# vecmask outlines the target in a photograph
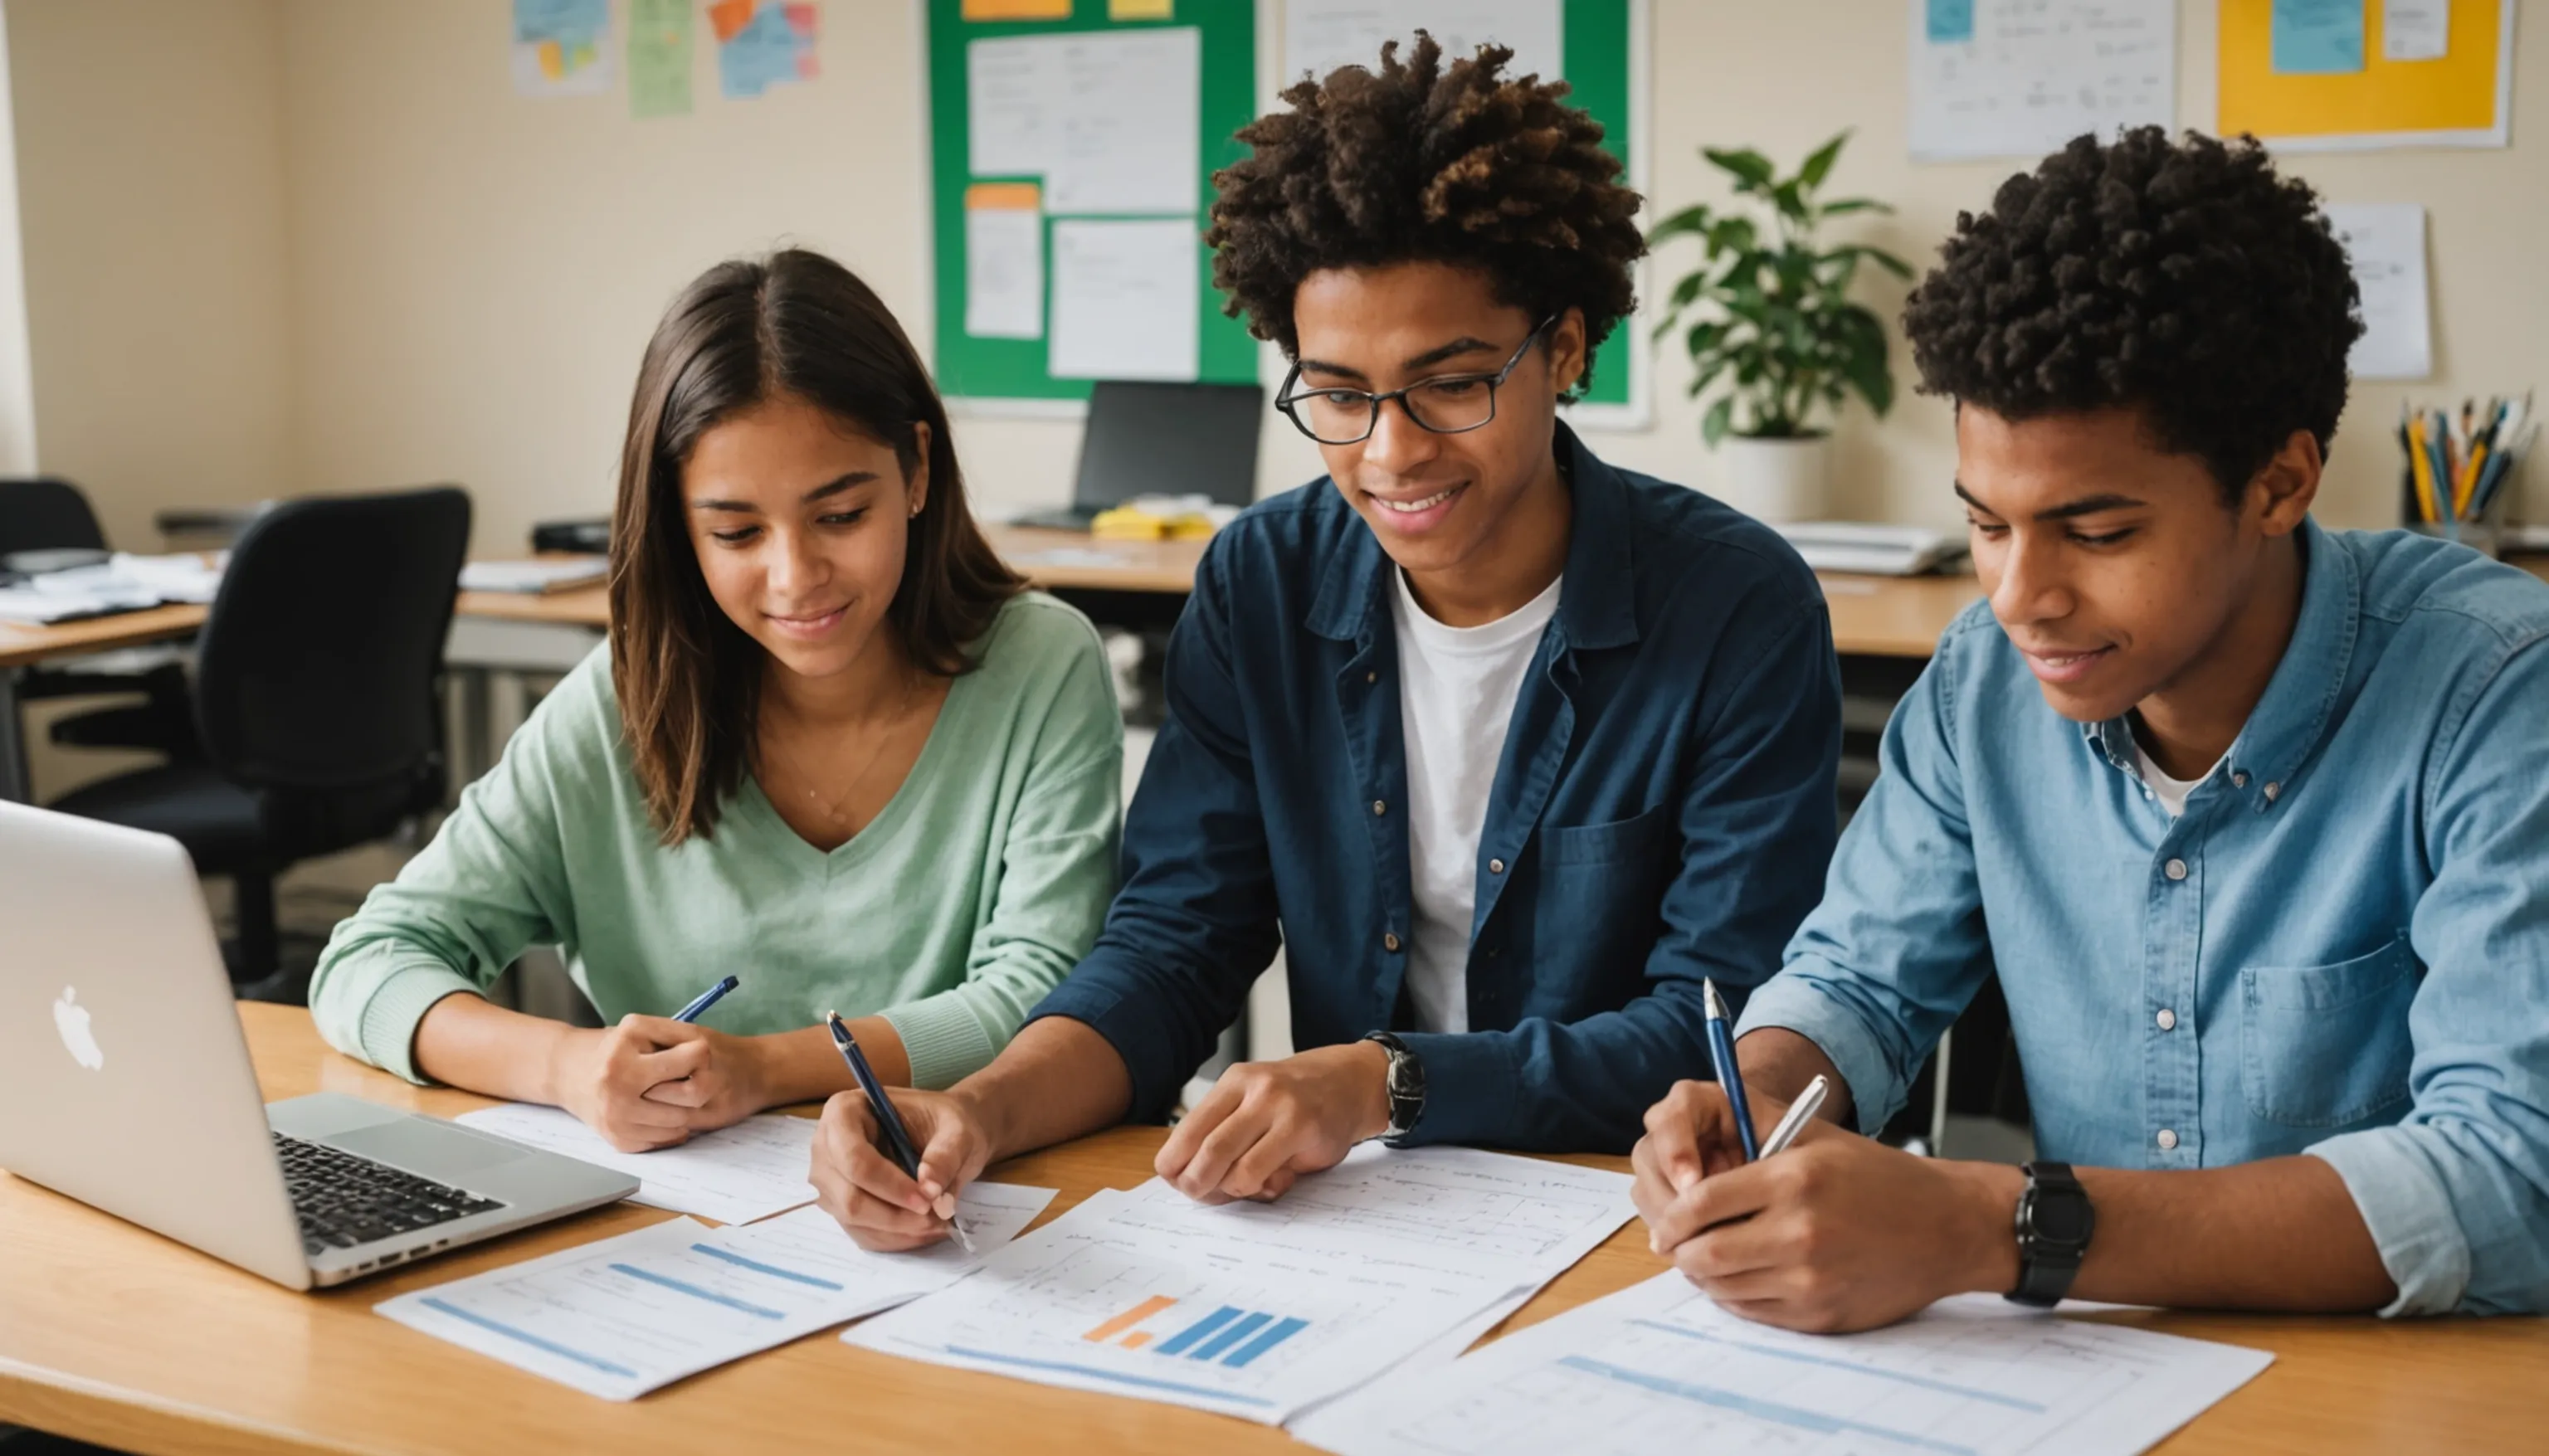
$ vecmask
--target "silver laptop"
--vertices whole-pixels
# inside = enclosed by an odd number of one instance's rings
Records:
[[[0,1167],[297,1290],[325,1286],[623,1198],[640,1186],[626,1175],[341,1094],[324,1093],[263,1105],[217,944],[188,856],[174,839],[0,801]]]

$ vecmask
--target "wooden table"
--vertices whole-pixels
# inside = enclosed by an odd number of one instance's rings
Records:
[[[370,1305],[396,1294],[653,1224],[672,1216],[624,1204],[328,1293],[296,1295],[20,1180],[0,1178],[0,1418],[136,1451],[451,1452],[606,1450],[614,1456],[745,1450],[898,1452],[1230,1452],[1304,1450],[1279,1432],[1180,1408],[1052,1388],[905,1361],[845,1346],[826,1332],[705,1374],[628,1405],[601,1402],[372,1316]],[[2549,1373],[2549,1323],[2536,1320],[2400,1321],[2140,1313],[2097,1317],[2276,1351],[2278,1363],[2162,1447],[2168,1452],[2537,1451]],[[329,1089],[446,1117],[486,1103],[450,1089],[419,1089],[324,1049],[302,1010],[247,1003],[240,1008],[267,1098]],[[1127,1127],[1016,1160],[994,1171],[1000,1179],[1062,1189],[1049,1218],[1102,1187],[1131,1188],[1147,1178],[1162,1130]],[[1658,1272],[1633,1223],[1527,1306],[1506,1327],[1522,1327]],[[1619,1168],[1618,1157],[1569,1160]]]

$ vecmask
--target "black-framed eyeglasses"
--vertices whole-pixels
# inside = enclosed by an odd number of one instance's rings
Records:
[[[1304,434],[1323,444],[1346,445],[1363,442],[1375,430],[1382,406],[1395,399],[1413,423],[1433,433],[1456,434],[1479,428],[1494,420],[1496,392],[1558,318],[1553,314],[1530,332],[1501,369],[1489,374],[1461,374],[1428,379],[1391,392],[1377,393],[1342,388],[1317,388],[1294,394],[1302,368],[1295,362],[1274,404]]]

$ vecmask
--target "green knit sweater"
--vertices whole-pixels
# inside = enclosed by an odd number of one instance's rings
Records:
[[[827,854],[791,831],[748,774],[708,838],[663,848],[634,775],[604,650],[597,650],[543,700],[489,774],[469,786],[429,846],[334,932],[313,978],[310,1001],[320,1032],[340,1050],[415,1081],[414,1032],[430,1006],[450,993],[482,990],[526,947],[555,943],[603,1016],[669,1015],[727,972],[742,983],[702,1020],[737,1035],[802,1029],[832,1008],[847,1016],[883,1014],[904,1042],[916,1086],[942,1088],[987,1064],[1092,944],[1117,881],[1122,727],[1098,637],[1079,611],[1034,592],[1007,602],[975,652],[981,666],[955,680],[925,747],[899,790],[861,834]]]

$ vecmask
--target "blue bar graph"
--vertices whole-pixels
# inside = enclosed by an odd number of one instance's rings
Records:
[[[1244,1312],[1234,1307],[1222,1306],[1156,1347],[1156,1353],[1171,1356],[1181,1354],[1193,1344],[1224,1324],[1239,1317]]]
[[[1858,1433],[1916,1449],[1937,1452],[1945,1456],[1979,1456],[1973,1448],[1935,1439],[1920,1433],[1894,1429],[1703,1385],[1683,1382],[1571,1354],[1558,1360],[1558,1365],[1660,1394],[1732,1411],[1759,1420],[1824,1434]]]
[[[1255,1359],[1306,1326],[1308,1321],[1299,1319],[1287,1318],[1276,1322],[1228,1355],[1222,1363],[1229,1368],[1244,1368]]]
[[[1274,1317],[1261,1313],[1251,1313],[1212,1336],[1185,1356],[1191,1360],[1210,1360],[1217,1357],[1260,1327],[1270,1322]]]

